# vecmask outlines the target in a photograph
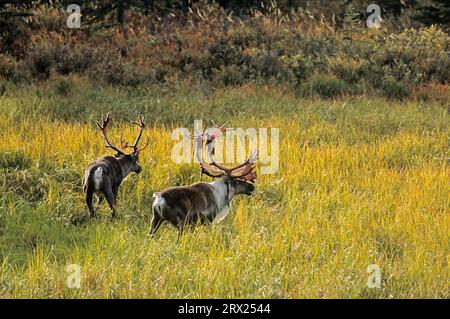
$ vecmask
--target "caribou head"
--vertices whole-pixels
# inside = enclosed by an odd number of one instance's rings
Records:
[[[144,150],[148,145],[148,140],[144,147],[140,148],[138,146],[140,140],[145,126],[144,118],[142,116],[138,116],[138,121],[131,121],[132,124],[139,127],[139,132],[137,137],[132,145],[130,145],[126,142],[121,142],[120,148],[117,147],[110,143],[106,134],[107,130],[107,127],[111,120],[110,114],[108,113],[103,117],[102,122],[96,121],[97,125],[101,131],[103,138],[105,142],[105,147],[110,148],[116,152],[114,155],[116,158],[121,159],[125,163],[129,163],[125,170],[128,172],[134,172],[138,174],[142,171],[142,169],[139,163],[139,156],[140,152]],[[132,148],[132,152],[127,154],[123,150],[128,148]]]
[[[208,164],[200,162],[201,173],[214,178],[221,178],[226,183],[233,194],[240,194],[251,195],[255,189],[254,183],[257,176],[255,171],[256,161],[258,157],[258,152],[253,152],[243,163],[233,167],[227,167],[218,163],[213,159],[212,154],[208,154],[210,159]]]
[[[86,168],[83,183],[83,189],[86,196],[86,201],[91,217],[96,213],[93,207],[93,194],[97,195],[99,204],[105,197],[112,212],[112,216],[115,217],[115,203],[117,199],[118,191],[120,185],[127,175],[133,172],[139,174],[142,170],[139,161],[139,153],[146,148],[148,144],[141,148],[138,147],[145,125],[143,117],[139,116],[138,121],[131,123],[139,127],[139,132],[137,137],[131,146],[126,143],[122,143],[121,148],[114,146],[109,140],[107,136],[107,129],[111,119],[110,115],[108,114],[102,118],[102,122],[96,121],[105,142],[105,147],[110,148],[115,151],[114,156],[104,156],[93,162]],[[124,153],[125,148],[132,148],[131,153]]]

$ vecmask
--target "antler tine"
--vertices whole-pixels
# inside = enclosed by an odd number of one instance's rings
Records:
[[[134,150],[135,152],[139,152],[139,150],[137,147],[138,144],[141,138],[143,131],[145,127],[144,117],[140,115],[138,117],[138,121],[140,122],[132,121],[130,122],[133,124],[139,126],[140,130],[138,135],[135,141],[131,146]],[[149,145],[147,144],[144,148],[145,148]]]
[[[211,167],[208,167],[202,163],[200,163],[201,171],[201,173],[214,178],[220,177],[224,175],[225,174],[221,171],[216,170]],[[214,172],[216,173],[213,173]]]
[[[248,165],[251,164],[253,165],[256,160],[258,156],[258,152],[256,151],[255,150],[247,159],[247,160],[243,162],[243,163],[233,167],[228,168],[220,164],[219,164],[213,160],[212,156],[210,156],[211,161],[210,165],[212,165],[223,171],[227,173],[227,175],[232,176],[233,171],[235,171]]]
[[[218,125],[213,121],[215,120],[211,120],[211,121],[213,124],[215,126],[220,129],[224,129],[229,122],[229,120],[228,120],[220,126],[216,126]]]
[[[146,143],[142,148],[138,149],[138,153],[146,149],[149,145],[149,139],[147,139]]]
[[[255,163],[258,157],[258,152],[252,152],[250,156],[243,163],[233,167],[227,167],[220,164],[215,161],[213,157],[214,153],[214,147],[213,145],[212,150],[208,151],[209,162],[207,165],[203,163],[201,159],[199,159],[201,169],[203,174],[213,177],[219,177],[224,175],[235,178],[244,178],[245,180],[252,181],[256,178],[256,174],[252,172],[255,167]],[[215,142],[216,137],[216,133],[211,136],[211,138],[206,140],[206,145],[210,144]],[[227,121],[219,129],[222,133],[226,128]],[[205,133],[203,132],[202,134],[194,137],[195,138],[199,137],[203,137]],[[232,173],[238,171],[237,175]]]
[[[240,174],[236,175],[232,175],[232,177],[240,178],[245,176],[252,172],[255,167],[255,163],[248,163],[244,168]]]
[[[249,171],[244,174],[237,176],[233,177],[239,179],[246,181],[252,182],[253,183],[257,177],[257,175],[255,171],[254,172],[252,167],[252,170]]]
[[[226,125],[227,125],[229,121],[227,121],[223,124],[221,126],[217,126],[215,122],[212,119],[211,121],[215,127],[212,127],[211,130],[214,130],[212,134],[210,130],[206,131],[206,124],[205,126],[200,134],[196,135],[194,134],[190,137],[194,139],[198,138],[202,138],[206,137],[207,142],[211,143],[212,142],[218,138],[219,134],[222,134],[227,130]]]
[[[99,121],[96,121],[97,126],[100,128],[102,135],[105,141],[105,147],[113,149],[119,155],[125,154],[121,151],[121,150],[109,142],[109,141],[106,134],[106,129],[111,119],[110,115],[108,112],[106,115],[102,117],[102,124],[99,123]]]
[[[213,167],[209,164],[207,164],[203,163],[202,159],[200,154],[198,157],[199,164],[201,169],[201,173],[214,178],[220,177],[226,174],[225,172],[219,169]]]
[[[193,134],[191,136],[192,139],[195,139],[200,138],[202,141],[203,139],[206,135],[206,124],[203,128],[202,126],[202,129],[201,133],[197,135]]]
[[[257,178],[256,172],[252,171],[255,169],[256,165],[256,160],[258,157],[258,153],[257,151],[252,153],[244,164],[241,168],[236,168],[233,170],[234,174],[232,174],[233,179],[234,178],[242,179],[246,181],[255,182],[253,181]],[[240,173],[236,174],[239,169]]]
[[[96,121],[96,125],[102,130],[105,130],[106,128],[107,122],[108,124],[109,113],[105,114],[107,115],[102,116],[102,122],[103,122],[101,125],[99,121]]]

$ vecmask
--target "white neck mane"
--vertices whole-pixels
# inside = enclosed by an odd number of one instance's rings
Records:
[[[231,187],[228,187],[226,183],[221,180],[219,181],[215,181],[208,183],[213,187],[217,205],[218,211],[217,221],[219,221],[226,217],[234,193]]]

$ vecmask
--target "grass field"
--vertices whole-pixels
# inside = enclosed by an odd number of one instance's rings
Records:
[[[219,90],[208,95],[182,88],[162,90],[126,90],[78,88],[63,96],[45,87],[12,91],[0,99],[0,297],[60,298],[64,297],[115,298],[204,298],[208,297],[281,298],[405,298],[414,297],[449,298],[450,224],[450,120],[447,106],[410,101],[396,102],[366,97],[330,101],[301,99],[280,89],[250,87]],[[280,127],[280,170],[275,175],[260,175],[255,196],[236,198],[229,216],[220,224],[188,230],[178,243],[175,229],[165,224],[153,240],[146,237],[150,226],[152,193],[169,186],[188,184],[200,180],[197,165],[175,164],[169,159],[173,143],[169,133],[176,127],[193,128],[193,119],[214,120],[217,124],[228,120],[231,127]],[[99,218],[75,225],[72,220],[87,214],[80,184],[84,167],[95,158],[107,153],[93,122],[110,110],[117,120],[110,134],[117,142],[121,135],[130,141],[136,132],[120,119],[133,118],[140,112],[146,116],[151,147],[144,152],[141,161],[143,173],[129,177],[121,186],[117,218],[112,221],[106,205],[102,206]],[[367,267],[371,264],[380,265],[382,277],[381,289],[367,288]],[[67,283],[69,263],[81,265],[81,288],[68,289]]]

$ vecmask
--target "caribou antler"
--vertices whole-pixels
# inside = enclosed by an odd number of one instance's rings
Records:
[[[213,143],[224,133],[228,130],[232,130],[230,128],[226,128],[228,121],[221,126],[212,128],[207,131],[206,130],[206,126],[200,134],[192,136],[193,139],[198,139],[205,140],[205,146],[207,146],[212,143]],[[214,156],[215,151],[215,147],[212,147],[211,154],[213,154]],[[215,125],[214,121],[212,121],[214,125]]]
[[[109,142],[106,133],[107,126],[111,120],[110,114],[108,112],[102,119],[102,123],[101,125],[99,121],[96,121],[97,126],[100,128],[102,135],[105,141],[105,147],[113,149],[115,152],[116,150],[116,155],[123,155],[124,153],[118,148]]]
[[[256,173],[253,171],[256,165],[255,163],[258,157],[258,152],[255,151],[249,156],[245,162],[236,166],[232,167],[226,167],[220,164],[213,160],[211,154],[210,157],[211,161],[209,164],[199,163],[203,174],[207,175],[214,178],[223,176],[225,175],[230,177],[252,182],[256,179]]]
[[[141,129],[140,130],[137,137],[134,142],[133,145],[128,145],[128,143],[122,143],[121,147],[124,148],[132,148],[134,153],[139,153],[148,147],[149,143],[148,139],[147,142],[145,146],[139,149],[138,144],[141,138],[144,128],[145,130],[145,126],[144,117],[140,115],[138,117],[138,121],[130,121],[132,124],[137,126]]]
[[[213,158],[215,150],[214,144],[217,139],[230,128],[226,128],[227,121],[222,126],[214,128],[208,131],[203,129],[202,133],[192,137],[196,139],[200,138],[202,141],[206,141],[205,146],[211,145],[211,149],[208,153],[209,159],[210,160],[209,164],[203,163],[201,160],[201,154],[199,158],[201,173],[214,178],[223,176],[225,175],[230,177],[253,182],[256,178],[256,173],[253,171],[255,167],[255,163],[258,157],[258,152],[253,152],[245,162],[234,167],[226,167],[217,163]]]
[[[139,133],[135,141],[131,147],[133,148],[133,152],[136,153],[138,153],[145,149],[148,145],[149,143],[148,139],[146,144],[143,148],[139,149],[138,148],[138,144],[142,136],[143,131],[145,127],[144,117],[140,115],[138,117],[138,122],[132,121],[130,122],[135,125],[136,125],[140,128]]]

